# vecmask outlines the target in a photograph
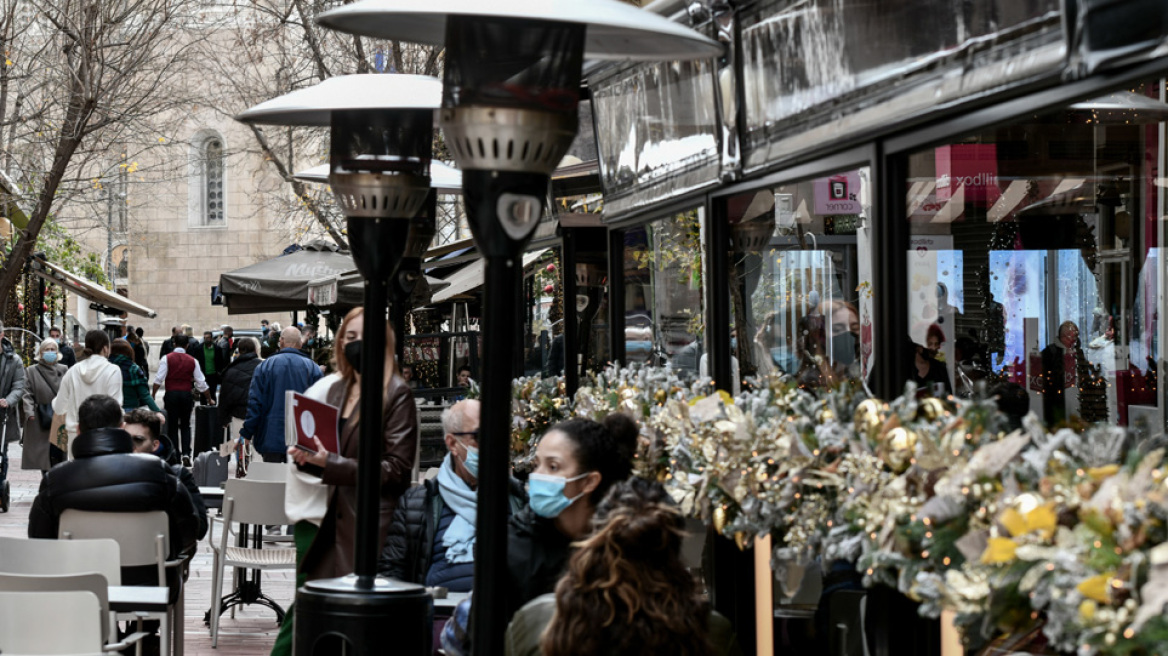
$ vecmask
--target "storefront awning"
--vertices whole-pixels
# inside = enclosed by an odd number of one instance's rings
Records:
[[[319,307],[353,307],[362,303],[364,298],[363,277],[358,270],[353,269],[339,274],[318,278],[309,282],[307,299],[309,304]],[[449,287],[449,282],[429,276],[424,276],[417,284],[412,304],[422,304],[429,301],[431,292]]]
[[[450,300],[455,297],[466,294],[482,285],[485,277],[485,262],[480,259],[449,276],[445,281],[449,283],[449,287],[434,294],[432,299],[432,303],[440,303]],[[548,249],[541,249],[523,254],[523,266],[525,267],[541,257]]]
[[[158,314],[153,310],[92,282],[70,273],[61,267],[38,257],[30,258],[30,268],[33,273],[49,282],[87,299],[100,311],[110,314],[130,313],[154,319]]]

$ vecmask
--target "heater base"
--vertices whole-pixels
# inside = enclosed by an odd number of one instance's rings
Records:
[[[379,577],[372,589],[357,588],[357,576],[351,575],[346,577],[308,582],[297,593],[294,619],[295,653],[301,656],[314,656],[384,654],[389,650],[402,656],[427,656],[432,653],[433,600],[423,586]]]

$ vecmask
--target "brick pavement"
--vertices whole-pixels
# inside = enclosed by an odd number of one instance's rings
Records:
[[[238,609],[234,619],[224,612],[220,625],[219,649],[212,649],[208,627],[202,621],[211,604],[212,556],[210,548],[205,538],[199,543],[198,551],[191,564],[191,573],[186,587],[185,628],[185,656],[219,656],[225,654],[244,656],[260,656],[269,654],[278,630],[273,611],[261,606],[245,606]],[[14,444],[9,446],[9,453],[12,458],[9,475],[12,487],[12,505],[8,514],[0,513],[0,536],[26,537],[29,512],[39,484],[40,472],[20,470],[20,447]],[[263,575],[262,587],[265,593],[286,609],[294,594],[294,573],[289,570],[269,572]],[[231,585],[229,572],[224,586],[227,593]],[[235,468],[232,464],[228,469],[233,473]]]

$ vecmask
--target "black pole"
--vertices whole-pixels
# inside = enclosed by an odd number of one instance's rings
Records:
[[[610,340],[610,358],[613,363],[624,364],[626,357],[625,310],[624,253],[624,230],[613,229],[608,232],[609,241],[608,250],[608,317]]]
[[[394,294],[389,308],[390,318],[390,322],[394,329],[396,338],[395,341],[395,356],[396,360],[399,364],[403,362],[404,352],[404,337],[406,333],[406,310],[408,303],[409,294],[401,290],[396,290]]]
[[[706,347],[710,357],[710,370],[716,387],[720,390],[733,392],[730,340],[731,309],[730,304],[730,236],[725,199],[716,199],[707,203],[706,238],[707,277],[704,292],[707,306]],[[735,627],[740,644],[745,652],[753,651],[755,644],[755,599],[753,546],[741,551],[729,537],[715,535],[710,528],[710,567],[708,571],[713,607],[727,617]]]
[[[476,553],[474,564],[475,595],[472,608],[471,631],[474,656],[502,656],[505,631],[511,618],[507,606],[507,532],[510,474],[511,378],[514,346],[513,333],[520,329],[518,306],[522,272],[521,254],[536,222],[529,223],[527,233],[521,238],[514,238],[503,229],[503,218],[498,215],[505,200],[518,198],[538,202],[546,195],[548,180],[546,175],[528,173],[467,170],[463,173],[464,196],[469,224],[485,262],[485,282],[481,318],[483,344],[479,450],[480,458],[477,496]]]
[[[578,290],[576,274],[577,254],[575,229],[564,228],[562,239],[561,274],[563,294],[563,317],[562,321],[563,335],[564,372],[566,392],[569,398],[574,396],[579,386],[580,374],[578,356],[578,314],[576,308],[576,297]]]
[[[874,328],[873,353],[874,358],[873,369],[869,376],[871,389],[878,397],[890,399],[902,393],[910,372],[911,354],[904,353],[902,346],[909,335],[908,314],[904,304],[894,301],[902,298],[908,289],[908,274],[907,257],[910,241],[910,229],[903,200],[904,181],[907,176],[907,159],[903,156],[885,156],[877,145],[872,152],[872,188],[878,190],[872,221],[873,259],[873,287],[875,294],[872,319]]]
[[[377,571],[380,500],[380,463],[382,455],[383,397],[383,383],[385,366],[387,291],[385,278],[375,275],[366,278],[365,289],[364,333],[361,360],[361,386],[358,476],[357,483],[357,515],[355,557],[355,571],[358,589],[372,589]],[[385,223],[387,219],[372,219],[376,224]]]
[[[481,396],[480,451],[476,537],[477,552],[474,565],[475,593],[473,635],[474,654],[501,654],[503,650],[490,647],[502,644],[504,632],[510,620],[505,603],[507,548],[508,493],[510,473],[509,448],[511,412],[510,348],[511,340],[504,336],[514,329],[513,320],[516,311],[514,290],[520,283],[518,262],[514,258],[490,257],[486,260],[486,282],[482,315],[482,329],[487,342],[483,355]]]

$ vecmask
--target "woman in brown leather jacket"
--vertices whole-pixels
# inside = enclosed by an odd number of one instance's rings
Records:
[[[334,350],[339,379],[334,380],[327,392],[326,402],[340,409],[339,453],[329,453],[318,443],[315,455],[293,448],[289,452],[298,467],[318,473],[322,484],[332,486],[333,492],[318,533],[305,555],[300,569],[310,580],[343,576],[353,572],[357,497],[356,486],[360,415],[360,363],[363,332],[363,308],[357,307],[348,313],[339,328]],[[416,408],[412,394],[405,382],[398,374],[394,356],[394,333],[387,325],[383,415],[383,452],[381,462],[381,497],[378,545],[383,543],[400,495],[409,487],[416,455],[417,435]]]

